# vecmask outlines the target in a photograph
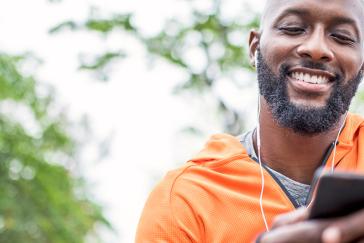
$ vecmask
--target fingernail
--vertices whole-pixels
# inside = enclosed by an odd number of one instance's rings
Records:
[[[339,243],[340,241],[341,235],[340,230],[336,227],[330,227],[325,230],[324,231],[322,235],[322,241],[325,243]]]

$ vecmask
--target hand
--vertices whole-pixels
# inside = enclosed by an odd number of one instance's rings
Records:
[[[344,243],[349,242],[364,243],[364,209],[345,217],[340,218],[334,221],[323,231],[322,235],[322,239],[324,243]]]
[[[260,242],[264,243],[268,243],[272,242],[276,243],[295,242],[308,242],[313,243],[317,242],[330,243],[363,242],[364,243],[364,210],[362,210],[347,216],[339,218],[326,220],[307,220],[309,213],[309,209],[300,209],[293,212],[277,217],[274,221],[271,231],[264,234],[262,237]]]

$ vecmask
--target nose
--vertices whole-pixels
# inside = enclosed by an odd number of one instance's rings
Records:
[[[297,52],[301,57],[310,58],[312,59],[312,61],[330,62],[334,57],[333,53],[329,46],[327,42],[328,41],[325,36],[325,32],[323,28],[318,27],[315,29],[309,34],[308,33],[306,37],[299,47],[297,48]]]

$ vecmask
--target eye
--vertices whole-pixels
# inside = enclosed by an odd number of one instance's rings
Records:
[[[297,35],[301,34],[305,32],[305,28],[296,26],[291,26],[293,27],[280,27],[279,30],[286,34],[291,35]]]
[[[355,40],[351,37],[349,37],[345,35],[337,33],[334,33],[330,35],[338,42],[342,44],[354,44],[355,42]]]

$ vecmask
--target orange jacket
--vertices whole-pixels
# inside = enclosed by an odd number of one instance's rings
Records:
[[[211,243],[217,242],[221,243],[248,242],[254,241],[257,235],[265,230],[259,203],[259,197],[261,189],[261,178],[259,164],[248,156],[245,149],[235,137],[225,134],[213,135],[205,147],[196,157],[189,161],[182,167],[168,173],[162,181],[158,184],[149,197],[146,204],[139,223],[136,238],[136,243],[153,242],[174,242],[179,243],[188,242]],[[346,124],[339,138],[339,143],[336,148],[335,163],[335,169],[364,171],[364,138],[363,119],[355,115],[349,114]],[[275,216],[294,210],[294,206],[280,186],[268,172],[264,170],[265,184],[263,203],[265,213],[269,226]],[[332,153],[328,160],[327,166],[331,166]]]

